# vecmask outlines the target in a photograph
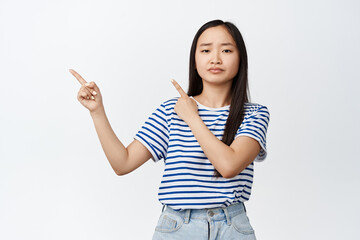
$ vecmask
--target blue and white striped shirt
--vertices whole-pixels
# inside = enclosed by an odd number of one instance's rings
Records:
[[[177,211],[187,209],[199,209],[221,207],[226,207],[237,202],[243,202],[249,200],[253,181],[254,161],[234,178],[213,177],[215,169],[205,155],[190,128],[174,111],[174,107],[179,97],[174,97],[163,102],[148,118],[133,138],[139,141],[150,151],[152,155],[151,159],[155,162],[164,159],[165,166],[161,182],[159,187],[158,196],[160,203],[165,204]],[[267,107],[256,103],[245,103],[245,116],[234,138],[241,136],[248,136],[257,140],[261,146],[261,150],[254,160],[258,162],[262,161],[267,157],[266,142],[266,134],[270,115]],[[197,102],[199,115],[211,132],[220,140],[222,139],[227,118],[229,113],[230,105],[218,108],[212,108],[202,105],[191,96]]]

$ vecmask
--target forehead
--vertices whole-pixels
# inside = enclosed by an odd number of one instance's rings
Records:
[[[225,26],[219,25],[221,26],[212,27],[205,30],[200,36],[198,40],[197,45],[198,46],[203,43],[212,43],[216,45],[217,44],[229,42],[235,45],[235,41],[233,39],[231,35],[228,31]]]

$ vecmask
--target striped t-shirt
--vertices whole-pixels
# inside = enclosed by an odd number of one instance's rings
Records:
[[[165,166],[158,192],[158,200],[164,205],[166,205],[177,211],[187,209],[200,209],[220,207],[226,207],[232,204],[249,200],[252,186],[254,169],[254,161],[234,178],[213,177],[215,168],[205,155],[190,128],[174,111],[174,107],[179,97],[174,97],[163,102],[148,118],[133,138],[139,141],[150,151],[152,155],[151,159],[155,162],[164,159]],[[245,116],[234,138],[241,136],[246,136],[254,138],[259,142],[261,149],[259,153],[254,160],[258,162],[262,161],[267,157],[266,142],[266,134],[270,116],[267,107],[256,103],[245,103]],[[199,115],[211,132],[220,140],[222,139],[227,118],[229,113],[230,105],[218,108],[212,108],[202,105],[191,96],[197,102]]]

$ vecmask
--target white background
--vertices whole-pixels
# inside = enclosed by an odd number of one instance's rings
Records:
[[[114,173],[103,152],[88,110],[81,105],[76,97],[81,84],[67,71],[72,67],[88,81],[95,81],[101,90],[107,115],[114,131],[125,146],[132,142],[134,136],[148,116],[165,100],[179,95],[169,80],[173,77],[187,91],[190,46],[196,31],[206,22],[217,18],[232,22],[241,30],[248,52],[251,101],[266,105],[270,112],[270,121],[267,137],[268,157],[263,163],[256,163],[252,195],[246,206],[250,220],[259,240],[300,239],[356,239],[360,237],[358,226],[360,221],[359,200],[359,117],[359,83],[360,3],[354,0],[262,1],[103,1],[76,0],[50,1],[0,0],[0,7],[0,219],[0,239],[110,239],[151,239],[162,208],[156,196],[163,170],[163,161],[155,164],[150,160],[130,174],[120,177]]]

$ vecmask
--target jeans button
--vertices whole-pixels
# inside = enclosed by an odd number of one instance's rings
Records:
[[[210,211],[208,212],[209,216],[212,216],[210,217],[214,216],[214,212],[213,211]]]

